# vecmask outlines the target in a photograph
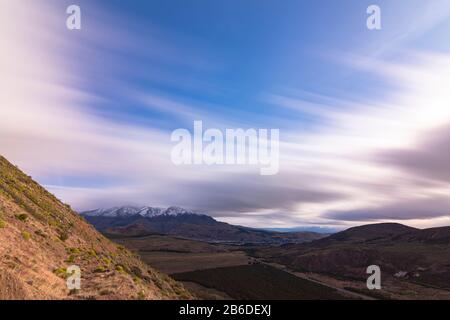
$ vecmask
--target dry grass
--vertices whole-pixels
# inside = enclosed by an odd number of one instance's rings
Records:
[[[111,242],[100,234],[82,218],[39,185],[3,158],[0,158],[0,299],[166,299],[191,298],[190,294],[182,286],[166,276],[157,272],[139,260],[135,255]],[[79,292],[68,291],[62,271],[72,264],[80,266],[82,273],[82,288]],[[121,266],[121,272],[116,269]]]
[[[223,267],[243,265],[247,265],[250,259],[242,252],[207,253],[183,253],[161,252],[146,252],[141,254],[143,261],[168,274],[186,272],[190,271],[214,268]]]

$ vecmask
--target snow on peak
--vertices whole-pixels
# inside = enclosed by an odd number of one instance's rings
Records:
[[[168,216],[191,215],[200,215],[198,214],[180,207],[173,206],[166,209],[157,207],[150,207],[146,206],[142,207],[126,206],[121,207],[115,207],[107,209],[103,208],[82,212],[81,214],[88,216],[113,217],[126,217],[130,216],[139,215],[149,218],[159,216]]]
[[[196,214],[194,213],[186,210],[186,209],[178,207],[173,207],[175,206],[171,207],[170,207],[165,210],[164,215],[176,215],[174,216],[185,214]]]

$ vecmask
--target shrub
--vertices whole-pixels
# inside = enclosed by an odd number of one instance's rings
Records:
[[[58,238],[62,241],[64,242],[65,241],[69,238],[68,234],[65,232],[60,232]]]
[[[61,267],[56,269],[52,272],[59,277],[64,278],[62,279],[66,279],[68,277],[67,270],[66,268]]]
[[[22,235],[23,239],[25,239],[27,241],[31,238],[31,234],[28,232],[24,231],[23,233],[22,231]]]
[[[101,266],[97,267],[94,271],[94,273],[103,273],[107,271],[108,271],[107,267],[103,266]]]
[[[142,270],[138,267],[137,266],[133,266],[130,268],[130,272],[134,275],[140,278],[143,276]]]
[[[59,225],[58,222],[52,219],[49,219],[48,222],[49,225],[53,227],[57,227]]]
[[[28,215],[26,214],[18,214],[14,216],[17,218],[15,219],[21,220],[19,221],[26,222],[28,219]]]
[[[97,253],[95,249],[92,249],[88,250],[88,255],[89,255],[93,257],[97,257]]]
[[[42,231],[41,230],[37,230],[36,229],[35,234],[43,238],[47,238],[46,234]]]
[[[136,284],[140,284],[142,281],[139,277],[135,276],[133,276],[133,280]]]
[[[145,300],[146,296],[145,297],[145,292],[142,290],[138,292],[137,299],[140,300]]]
[[[82,251],[78,248],[69,248],[68,251],[69,253],[74,254],[80,254],[81,252]]]
[[[116,265],[115,270],[119,272],[120,273],[126,273],[126,272],[123,266],[121,265]]]
[[[6,222],[1,219],[0,220],[0,229],[5,228],[7,224],[6,223]]]

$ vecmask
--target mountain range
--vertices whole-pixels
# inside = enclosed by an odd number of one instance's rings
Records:
[[[89,211],[81,212],[82,216],[104,234],[111,235],[141,236],[155,234],[161,234],[179,237],[187,239],[217,243],[240,244],[269,244],[300,243],[322,238],[326,235],[313,232],[294,232],[288,233],[263,230],[233,225],[218,221],[208,215],[196,213],[179,207],[170,207],[166,209],[150,207],[135,207],[125,206],[106,209],[98,209]]]
[[[106,217],[121,218],[134,216],[138,215],[147,218],[151,218],[159,216],[173,216],[190,215],[194,215],[201,216],[202,214],[195,213],[179,207],[171,207],[167,208],[153,207],[143,206],[145,207],[125,206],[120,207],[116,207],[105,209],[97,209],[89,211],[82,212],[82,215],[86,216],[99,217]]]

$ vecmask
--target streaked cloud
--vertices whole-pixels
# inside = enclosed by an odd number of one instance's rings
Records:
[[[376,94],[322,89],[315,92],[300,88],[284,88],[280,83],[260,87],[254,92],[244,95],[249,106],[244,108],[227,96],[240,88],[231,81],[227,83],[231,88],[214,79],[229,62],[200,41],[150,24],[140,31],[137,23],[121,29],[122,25],[107,25],[114,13],[98,11],[99,20],[85,24],[87,33],[75,36],[65,30],[57,7],[43,1],[39,10],[33,10],[20,1],[2,1],[2,11],[11,13],[1,20],[6,27],[0,29],[2,41],[0,84],[1,88],[0,152],[45,184],[62,199],[79,209],[126,204],[165,206],[175,205],[189,207],[234,223],[263,227],[309,224],[338,226],[382,220],[405,221],[418,226],[449,223],[449,155],[445,144],[449,137],[450,109],[450,53],[443,52],[394,49],[403,59],[393,59],[382,54],[366,57],[350,52],[334,58],[350,73],[369,79],[377,78],[383,85],[382,94]],[[254,167],[199,166],[175,167],[170,160],[170,132],[180,126],[190,126],[194,120],[203,120],[207,126],[222,128],[276,126],[281,128],[280,175],[262,178]],[[412,32],[431,32],[443,21],[440,13],[427,17],[427,28]],[[219,97],[220,103],[216,103],[210,96]]]

